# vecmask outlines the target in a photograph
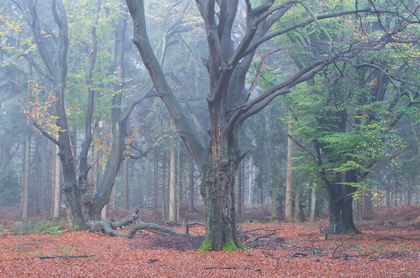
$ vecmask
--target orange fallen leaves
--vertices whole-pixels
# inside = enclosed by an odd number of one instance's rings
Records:
[[[313,224],[270,223],[268,224],[244,224],[241,230],[249,230],[258,228],[271,229],[279,229],[275,235],[284,235],[284,242],[276,246],[267,246],[263,244],[254,250],[240,250],[236,252],[212,252],[202,253],[192,250],[182,251],[160,248],[149,248],[144,243],[155,235],[143,236],[137,235],[132,239],[111,237],[103,234],[94,234],[83,231],[66,233],[60,236],[53,236],[46,234],[36,234],[24,236],[0,236],[0,277],[394,277],[420,277],[420,232],[394,229],[382,230],[364,230],[362,235],[344,236],[330,236],[325,240],[320,239],[319,228]],[[202,227],[193,227],[190,232],[194,234],[203,232]],[[58,255],[62,258],[39,259],[44,255]],[[69,258],[70,255],[94,255],[90,257],[78,258]],[[306,256],[292,256],[295,251],[306,253]],[[374,256],[363,256],[375,252]],[[314,247],[320,253],[314,254]]]

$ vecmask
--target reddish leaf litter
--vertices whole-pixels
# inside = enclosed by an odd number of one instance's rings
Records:
[[[0,277],[420,277],[420,230],[381,226],[365,227],[362,234],[325,237],[320,227],[325,225],[310,223],[297,224],[276,222],[265,224],[243,224],[240,228],[242,241],[255,248],[251,250],[241,250],[234,252],[210,252],[202,253],[197,251],[200,242],[152,235],[136,235],[133,239],[111,237],[107,235],[83,232],[67,232],[62,235],[36,234],[17,236],[5,233],[0,236]],[[190,229],[190,234],[203,234],[203,227],[195,226]],[[186,231],[182,226],[175,228],[181,231]]]

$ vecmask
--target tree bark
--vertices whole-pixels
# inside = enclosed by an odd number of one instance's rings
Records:
[[[129,169],[128,165],[128,161],[127,159],[123,161],[123,200],[124,198],[123,205],[124,209],[128,210],[129,208],[129,197],[130,195],[128,177],[128,173]]]
[[[34,153],[34,172],[33,193],[33,213],[35,217],[38,216],[39,204],[39,197],[38,199],[39,193],[39,182],[41,174],[40,159],[39,153],[40,143],[40,136],[36,136],[35,138]]]
[[[287,222],[291,222],[293,217],[293,203],[292,199],[293,193],[293,159],[293,143],[292,139],[288,136],[288,140],[287,149],[288,149],[287,156],[287,168],[286,187],[285,208],[285,219]],[[288,132],[291,136],[292,134],[292,124],[293,123],[289,122],[288,128]],[[293,116],[289,116],[289,121],[291,121]]]
[[[59,151],[59,147],[55,145],[52,146],[55,150],[55,154],[54,158],[55,160],[55,164],[54,162],[55,169],[53,169],[54,175],[54,189],[52,194],[53,196],[53,211],[52,218],[57,220],[60,216],[60,207],[61,193],[60,186],[61,174],[60,159],[58,155]]]
[[[237,194],[238,198],[237,207],[237,213],[239,217],[239,221],[242,221],[243,215],[242,207],[243,207],[242,201],[243,189],[243,178],[242,174],[243,172],[241,168],[240,167],[238,173],[238,177],[237,184],[238,182]],[[242,163],[244,163],[243,161]]]
[[[310,221],[313,222],[315,221],[315,217],[316,203],[316,184],[313,184],[313,186],[311,190],[311,202],[310,217]]]
[[[158,197],[157,199],[158,183],[158,167],[159,167],[157,158],[155,155],[154,160],[154,178],[153,185],[154,183],[153,192],[153,218],[156,222],[157,207],[157,205]]]
[[[295,196],[295,201],[294,214],[294,218],[297,222],[299,220],[299,216],[300,200],[300,186],[298,185],[296,185]]]
[[[193,159],[190,159],[189,179],[189,193],[188,210],[191,214],[192,213],[194,209],[194,163]]]
[[[168,216],[169,221],[171,221],[176,222],[177,220],[176,215],[177,217],[176,210],[176,164],[175,166],[176,160],[176,155],[175,150],[173,147],[170,151],[170,173],[169,194],[169,218]]]
[[[162,184],[162,193],[161,197],[162,207],[162,221],[166,221],[167,213],[167,204],[166,197],[167,193],[166,188],[166,164],[166,157],[164,154],[163,159],[163,170],[162,168],[163,173],[161,178]]]
[[[25,138],[25,147],[24,168],[23,190],[22,197],[22,221],[27,221],[28,219],[29,196],[29,191],[30,169],[31,147],[31,126],[29,120],[27,122],[27,126]]]
[[[331,186],[328,186],[329,202],[329,226],[327,230],[327,234],[340,234],[359,233],[359,231],[356,227],[353,221],[353,198],[351,194],[355,192],[355,188],[347,185],[339,184],[335,184]]]

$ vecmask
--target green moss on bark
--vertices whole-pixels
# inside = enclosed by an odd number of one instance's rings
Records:
[[[237,251],[237,249],[253,250],[253,249],[245,245],[240,242],[238,242],[238,248],[235,244],[233,240],[230,240],[230,241],[224,244],[223,246],[223,250],[229,252]],[[212,250],[211,245],[211,241],[207,239],[203,241],[203,242],[199,248],[198,251],[203,252],[207,252]]]
[[[201,252],[207,252],[211,250],[211,241],[207,239],[205,240],[204,240],[202,244],[200,246],[198,250]]]
[[[223,244],[223,250],[229,252],[236,251],[237,249],[237,248],[233,240],[228,241],[227,243]]]

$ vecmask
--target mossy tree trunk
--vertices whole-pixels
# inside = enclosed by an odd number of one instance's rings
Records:
[[[236,143],[232,137],[230,145],[226,137],[220,136],[220,130],[216,129],[213,133],[209,157],[204,173],[204,177],[202,183],[200,192],[205,202],[205,216],[206,238],[199,251],[206,251],[213,250],[217,251],[222,250],[232,251],[239,247],[243,247],[238,240],[235,215],[236,211],[235,204],[235,178],[238,166],[243,156],[236,150]]]

